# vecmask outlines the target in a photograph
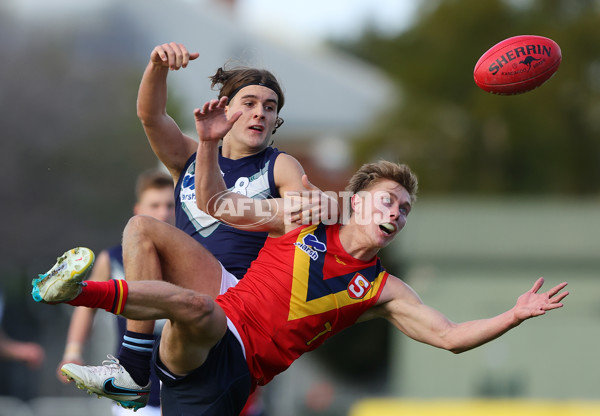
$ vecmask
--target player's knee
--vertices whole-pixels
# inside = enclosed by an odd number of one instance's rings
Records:
[[[135,215],[129,219],[126,225],[124,233],[135,234],[144,233],[148,228],[152,219],[151,217],[140,215]]]
[[[147,216],[137,215],[130,218],[124,230],[123,237],[124,245],[131,245],[135,246],[137,250],[151,249],[155,246],[155,242],[159,240],[158,233],[154,232],[155,228],[154,226],[157,220]]]

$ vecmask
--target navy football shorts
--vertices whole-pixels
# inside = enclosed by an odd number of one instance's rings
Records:
[[[161,406],[163,416],[238,416],[249,397],[251,385],[251,379],[248,367],[240,343],[228,328],[222,339],[211,349],[207,358],[203,365],[184,376],[178,376],[171,373],[160,360],[158,352],[160,340],[155,343],[153,358],[156,372],[162,383],[161,390]]]

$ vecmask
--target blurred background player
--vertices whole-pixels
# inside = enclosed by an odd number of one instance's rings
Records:
[[[42,346],[34,342],[26,342],[17,340],[7,335],[1,327],[0,329],[0,359],[5,360],[16,361],[24,363],[31,369],[36,369],[40,367],[45,358],[45,353]],[[0,292],[0,322],[1,324],[4,310],[4,302],[2,292]]]
[[[169,224],[174,224],[175,215],[173,193],[174,188],[172,180],[169,174],[159,169],[153,169],[144,172],[138,176],[135,189],[136,200],[133,210],[133,215],[147,215]],[[84,307],[79,307],[74,310],[69,327],[65,348],[62,360],[58,365],[57,376],[63,383],[69,382],[60,372],[60,368],[67,363],[83,364],[82,352],[91,331],[96,310]],[[88,280],[101,281],[124,278],[122,248],[120,244],[111,248],[101,251],[97,257]],[[160,415],[160,390],[159,381],[152,372],[153,383],[148,404],[138,415]],[[121,340],[126,330],[126,320],[117,315],[118,335],[118,341],[117,352],[121,344]],[[124,409],[115,405],[113,409],[113,416],[132,414],[131,410]]]

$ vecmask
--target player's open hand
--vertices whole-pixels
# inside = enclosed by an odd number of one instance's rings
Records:
[[[327,194],[311,183],[308,179],[307,175],[302,175],[302,181],[305,191],[301,192],[286,192],[284,206],[285,222],[292,224],[313,224],[327,220],[337,220],[338,208],[337,200]]]
[[[567,282],[564,282],[543,293],[537,293],[545,282],[541,276],[535,283],[531,289],[519,297],[514,310],[516,319],[520,322],[533,317],[544,315],[547,311],[563,307],[562,301],[570,292],[561,290],[567,286]]]
[[[229,131],[242,114],[241,110],[228,118],[225,109],[228,102],[228,97],[223,97],[219,100],[212,100],[205,103],[201,109],[195,109],[194,113],[196,128],[200,142],[213,141],[217,141],[223,138]]]
[[[199,53],[190,53],[183,44],[172,42],[156,46],[151,53],[150,61],[153,65],[161,67],[167,67],[172,70],[178,70],[187,67],[189,61],[197,59],[199,57]]]

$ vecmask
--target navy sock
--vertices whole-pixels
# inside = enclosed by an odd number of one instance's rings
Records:
[[[154,344],[154,335],[127,331],[123,339],[118,358],[120,362],[137,384],[143,387],[148,384],[150,377],[151,361]]]

